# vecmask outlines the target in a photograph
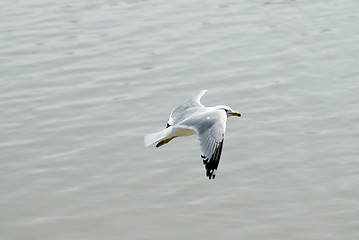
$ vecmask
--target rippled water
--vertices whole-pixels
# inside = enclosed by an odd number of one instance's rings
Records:
[[[1,177],[0,192],[0,239],[359,239],[359,43],[358,0],[311,1],[301,0],[255,1],[80,1],[26,1],[4,2],[1,7],[0,24],[0,130]],[[242,113],[243,118],[229,118],[223,153],[216,179],[211,181],[206,178],[195,136],[175,140],[160,149],[145,149],[142,136],[164,128],[171,109],[198,89],[209,89],[202,101],[207,106],[225,104]]]

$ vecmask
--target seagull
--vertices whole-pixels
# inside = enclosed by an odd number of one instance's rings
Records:
[[[200,102],[201,97],[208,91],[206,90],[201,90],[192,95],[184,102],[172,110],[165,129],[159,132],[149,134],[144,137],[144,142],[147,147],[151,146],[155,144],[157,148],[169,142],[175,138],[197,134],[199,142],[202,160],[206,170],[206,175],[210,180],[215,178],[223,146],[227,118],[233,116],[241,117],[240,113],[233,111],[230,107],[223,105],[208,107],[203,106]]]

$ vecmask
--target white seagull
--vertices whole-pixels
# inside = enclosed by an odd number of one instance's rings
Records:
[[[186,100],[185,102],[175,108],[170,115],[166,128],[162,131],[146,135],[144,139],[145,144],[147,147],[155,144],[157,148],[167,143],[176,137],[187,136],[197,134],[199,140],[201,155],[206,171],[206,176],[214,179],[216,174],[222,150],[227,118],[231,116],[236,116],[241,117],[240,113],[233,111],[230,107],[223,105],[212,107],[205,107],[200,102],[201,97],[208,91],[206,90],[202,90],[197,92]]]

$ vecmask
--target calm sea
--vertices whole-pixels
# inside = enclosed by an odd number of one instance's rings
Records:
[[[50,1],[3,1],[0,10],[0,239],[49,240],[147,239],[156,240],[181,239],[286,240],[359,239],[359,2],[355,0],[307,0],[201,1],[187,0],[175,1],[153,0],[113,1],[58,0]],[[223,152],[216,179],[209,181],[205,175],[196,136],[176,139],[158,149],[144,147],[143,135],[164,129],[171,110],[191,94],[200,89],[209,89],[201,102],[207,106],[226,104],[242,114],[243,118],[229,118]]]

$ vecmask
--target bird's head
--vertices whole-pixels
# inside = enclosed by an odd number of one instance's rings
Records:
[[[227,117],[235,116],[240,117],[241,117],[241,114],[237,112],[236,112],[228,106],[222,105],[221,106],[217,106],[217,109],[220,110],[224,110],[226,113]]]

